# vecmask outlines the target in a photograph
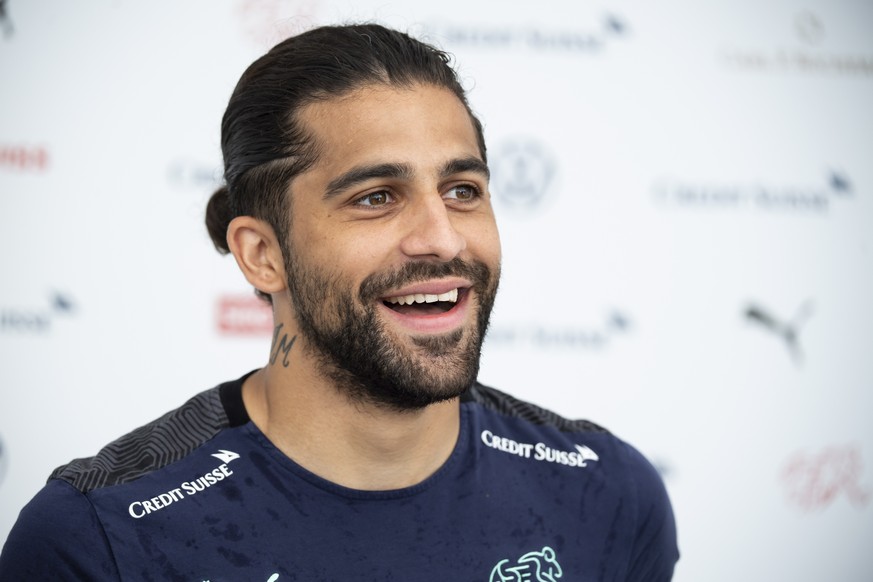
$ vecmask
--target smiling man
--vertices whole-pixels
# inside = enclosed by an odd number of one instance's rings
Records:
[[[230,99],[222,127],[226,186],[214,194],[207,211],[207,225],[218,250],[232,253],[245,277],[272,306],[275,328],[266,366],[196,396],[180,408],[108,445],[95,456],[60,467],[21,515],[0,557],[0,579],[127,580],[485,580],[669,581],[678,555],[672,513],[663,485],[651,465],[630,446],[590,422],[568,420],[477,383],[480,352],[498,284],[501,249],[488,189],[489,174],[482,130],[444,53],[398,32],[374,25],[317,28],[280,44],[246,70]]]

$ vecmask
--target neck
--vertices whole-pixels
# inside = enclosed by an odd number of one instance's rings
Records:
[[[459,433],[459,405],[457,399],[431,405],[417,411],[397,411],[369,403],[353,401],[302,359],[294,359],[294,369],[282,366],[281,355],[276,361],[248,378],[243,386],[243,399],[252,420],[277,448],[306,469],[327,480],[346,487],[362,490],[391,490],[415,485],[434,473],[451,455]]]

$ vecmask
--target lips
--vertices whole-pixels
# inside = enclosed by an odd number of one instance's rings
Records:
[[[469,282],[462,285],[444,282],[417,284],[414,289],[405,289],[398,293],[393,292],[381,301],[384,312],[389,319],[414,332],[430,334],[451,332],[465,323],[468,308]]]
[[[402,305],[425,304],[440,302],[456,303],[458,299],[458,289],[456,288],[441,294],[419,293],[408,294],[394,297],[386,298],[384,302],[393,305]]]
[[[386,322],[401,328],[412,334],[440,334],[454,332],[469,323],[471,304],[470,291],[475,290],[477,295],[488,286],[490,275],[487,266],[477,261],[469,262],[456,258],[447,263],[423,262],[407,263],[395,271],[370,275],[362,282],[359,297],[362,302],[370,304],[375,303]]]

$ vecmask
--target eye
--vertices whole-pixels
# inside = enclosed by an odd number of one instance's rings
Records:
[[[390,194],[386,191],[382,190],[369,193],[357,199],[354,203],[356,206],[373,207],[383,206],[391,202],[392,198]]]
[[[445,197],[463,202],[473,201],[480,196],[480,191],[477,187],[470,184],[460,184],[450,188],[445,195]]]

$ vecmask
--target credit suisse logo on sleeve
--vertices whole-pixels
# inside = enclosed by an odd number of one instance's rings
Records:
[[[497,435],[487,429],[482,431],[480,437],[482,442],[489,448],[509,454],[537,461],[554,463],[573,467],[586,468],[589,462],[599,461],[599,457],[596,452],[586,445],[574,444],[575,450],[569,451],[552,448],[542,442],[532,443],[525,443]]]
[[[190,481],[181,482],[179,486],[146,499],[133,501],[128,507],[128,511],[131,517],[138,519],[166,508],[175,503],[183,501],[187,498],[202,492],[213,486],[217,485],[234,474],[228,465],[233,461],[240,458],[240,454],[222,449],[211,455],[222,462],[218,467]]]

